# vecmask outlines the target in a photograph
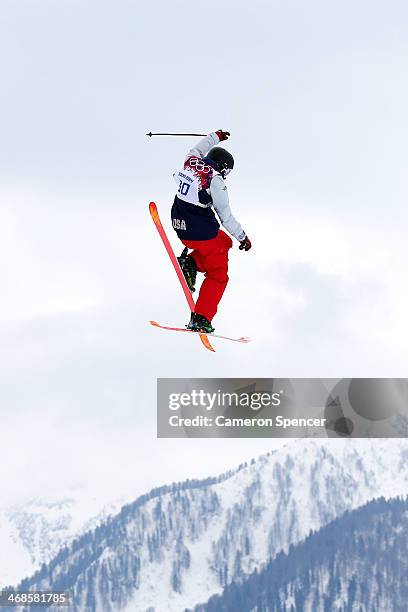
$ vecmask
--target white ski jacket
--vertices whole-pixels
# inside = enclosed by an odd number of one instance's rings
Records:
[[[203,185],[210,197],[210,204],[203,204],[198,201],[193,202],[197,205],[201,207],[213,207],[219,218],[224,228],[239,241],[245,240],[246,235],[240,224],[233,215],[230,207],[227,187],[221,174],[217,172],[213,168],[212,176],[208,185]],[[201,158],[205,157],[209,150],[220,142],[218,135],[215,133],[210,133],[209,135],[201,139],[187,154],[185,161],[187,163],[190,158],[195,157]],[[176,172],[174,176],[176,182],[180,182],[179,173]],[[179,192],[178,197],[184,198]],[[192,201],[186,198],[191,203]]]

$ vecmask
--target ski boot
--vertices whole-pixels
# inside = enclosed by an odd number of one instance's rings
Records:
[[[188,255],[188,249],[187,246],[180,255],[177,259],[186,281],[188,287],[192,294],[195,290],[195,286],[197,274],[197,266],[194,258]]]
[[[207,333],[209,334],[214,332],[216,330],[212,326],[211,322],[202,315],[192,312],[191,317],[189,324],[185,327],[188,329],[196,332]]]

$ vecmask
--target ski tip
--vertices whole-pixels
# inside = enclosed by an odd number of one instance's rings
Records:
[[[247,343],[251,342],[251,338],[247,337],[242,337],[238,339],[238,341],[243,343]]]
[[[154,202],[150,202],[149,205],[149,210],[152,218],[155,223],[160,223],[160,220],[156,204]]]
[[[153,326],[160,327],[160,326],[156,321],[150,320],[149,323]]]
[[[201,334],[200,332],[200,338],[202,343],[208,350],[212,352],[216,352],[214,348],[212,346],[206,334]]]

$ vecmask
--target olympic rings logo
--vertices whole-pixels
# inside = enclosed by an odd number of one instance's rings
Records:
[[[211,171],[211,167],[205,164],[201,159],[193,157],[189,160],[188,161],[188,165],[193,168],[194,168],[199,172],[203,172],[201,173],[207,174]]]

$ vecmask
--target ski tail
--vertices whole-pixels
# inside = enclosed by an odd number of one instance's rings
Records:
[[[150,202],[149,207],[150,214],[164,245],[176,272],[191,312],[195,312],[195,304],[179,264],[169,240],[162,224],[160,218],[156,204],[154,202]],[[210,351],[215,352],[206,334],[200,333],[199,335],[202,343]]]

